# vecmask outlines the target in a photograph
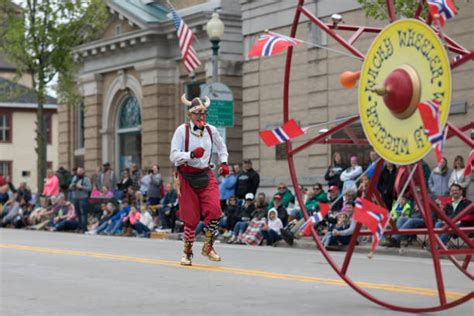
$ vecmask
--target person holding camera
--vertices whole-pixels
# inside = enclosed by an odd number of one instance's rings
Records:
[[[74,205],[79,223],[79,228],[81,231],[83,233],[87,231],[88,221],[88,199],[90,194],[92,190],[92,186],[91,181],[89,177],[85,176],[83,167],[79,167],[76,174],[73,178],[71,182],[70,189],[72,198],[72,202]]]

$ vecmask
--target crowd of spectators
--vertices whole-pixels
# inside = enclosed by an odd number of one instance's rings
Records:
[[[56,172],[48,169],[43,192],[36,197],[24,182],[15,187],[7,177],[0,176],[0,204],[1,226],[39,230],[62,231],[71,231],[90,234],[149,237],[153,231],[180,232],[182,225],[179,216],[178,197],[172,183],[163,183],[158,164],[142,171],[134,164],[117,176],[107,162],[89,176],[85,175],[84,169],[80,167],[71,172],[61,167]],[[220,198],[223,215],[219,223],[221,234],[227,243],[254,245],[266,244],[275,246],[282,239],[291,245],[295,239],[310,235],[313,225],[326,247],[341,246],[349,243],[355,227],[353,216],[355,198],[365,197],[379,159],[373,150],[369,156],[370,163],[364,168],[359,164],[356,156],[351,157],[347,166],[340,153],[335,152],[324,176],[326,183],[317,183],[308,187],[300,186],[301,200],[297,199],[286,183],[279,183],[274,192],[267,198],[264,192],[259,192],[260,176],[253,168],[250,160],[232,166],[230,174],[219,179]],[[452,170],[445,159],[430,172],[428,164],[423,162],[423,169],[431,198],[443,209],[448,217],[453,218],[472,203],[465,197],[471,179],[463,174],[465,169],[463,156],[456,156]],[[400,229],[422,227],[426,222],[409,194],[398,196],[400,189],[397,185],[397,177],[405,179],[400,173],[402,169],[386,161],[381,171],[376,188],[392,219],[390,223]],[[320,203],[330,203],[329,215],[316,223],[304,219],[301,202],[310,217],[318,215]],[[414,236],[395,235],[384,239],[381,244],[386,246],[399,247],[401,242],[413,240]],[[474,213],[470,212],[456,223],[460,226],[474,226]],[[433,215],[433,222],[436,227],[443,227],[445,222]],[[447,243],[452,235],[443,233],[441,240]],[[196,234],[201,232],[203,226],[199,224]]]

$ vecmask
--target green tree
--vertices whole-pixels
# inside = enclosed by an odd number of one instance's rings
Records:
[[[383,20],[388,18],[388,13],[386,4],[386,0],[357,0],[361,5],[367,16],[371,17],[377,20]],[[420,1],[418,0],[394,0],[393,2],[396,15],[406,18],[411,18],[415,16],[416,9]],[[422,15],[426,17],[427,9],[426,3]]]
[[[2,37],[0,41],[0,49],[17,67],[18,76],[25,74],[31,75],[34,90],[36,94],[38,104],[36,122],[37,184],[38,192],[42,192],[44,179],[46,175],[47,155],[46,127],[44,112],[44,106],[47,96],[47,87],[55,78],[59,78],[58,91],[58,104],[75,104],[79,99],[76,87],[75,78],[77,63],[72,58],[72,49],[76,46],[95,39],[103,28],[107,17],[107,9],[103,0],[27,0],[17,1],[21,6],[21,11],[8,0],[0,0],[0,15],[3,19],[0,25],[0,30]]]

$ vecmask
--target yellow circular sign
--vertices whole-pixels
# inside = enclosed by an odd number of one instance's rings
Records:
[[[389,76],[404,69],[409,70],[417,80],[413,85],[418,84],[419,101],[423,102],[436,99],[440,102],[440,119],[441,127],[445,126],[449,112],[451,95],[451,70],[447,54],[441,41],[431,28],[418,20],[407,19],[394,22],[381,31],[372,44],[368,52],[362,67],[359,85],[359,111],[362,125],[367,138],[377,153],[384,159],[395,164],[404,165],[413,163],[423,158],[432,148],[430,143],[423,131],[423,124],[419,112],[411,106],[411,110],[405,111],[406,115],[401,115],[394,112],[394,102],[390,102],[391,108],[385,103],[383,94],[386,93],[384,84]],[[412,104],[418,93],[413,92]]]

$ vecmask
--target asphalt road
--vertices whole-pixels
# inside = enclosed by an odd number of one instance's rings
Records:
[[[357,294],[341,281],[319,253],[315,250],[231,245],[218,244],[216,248],[224,260],[219,263],[210,262],[199,254],[200,243],[195,244],[195,258],[193,267],[180,267],[182,242],[170,240],[152,240],[133,238],[111,237],[1,229],[0,234],[0,315],[162,315],[337,315],[393,315],[397,313],[375,305]],[[404,306],[421,307],[436,305],[438,301],[432,259],[378,255],[372,260],[361,254],[354,254],[348,274],[376,297]],[[473,290],[473,283],[446,261],[442,261],[448,300],[453,300]],[[474,315],[474,305],[472,301],[435,315]],[[343,253],[333,253],[334,258],[340,263]]]

